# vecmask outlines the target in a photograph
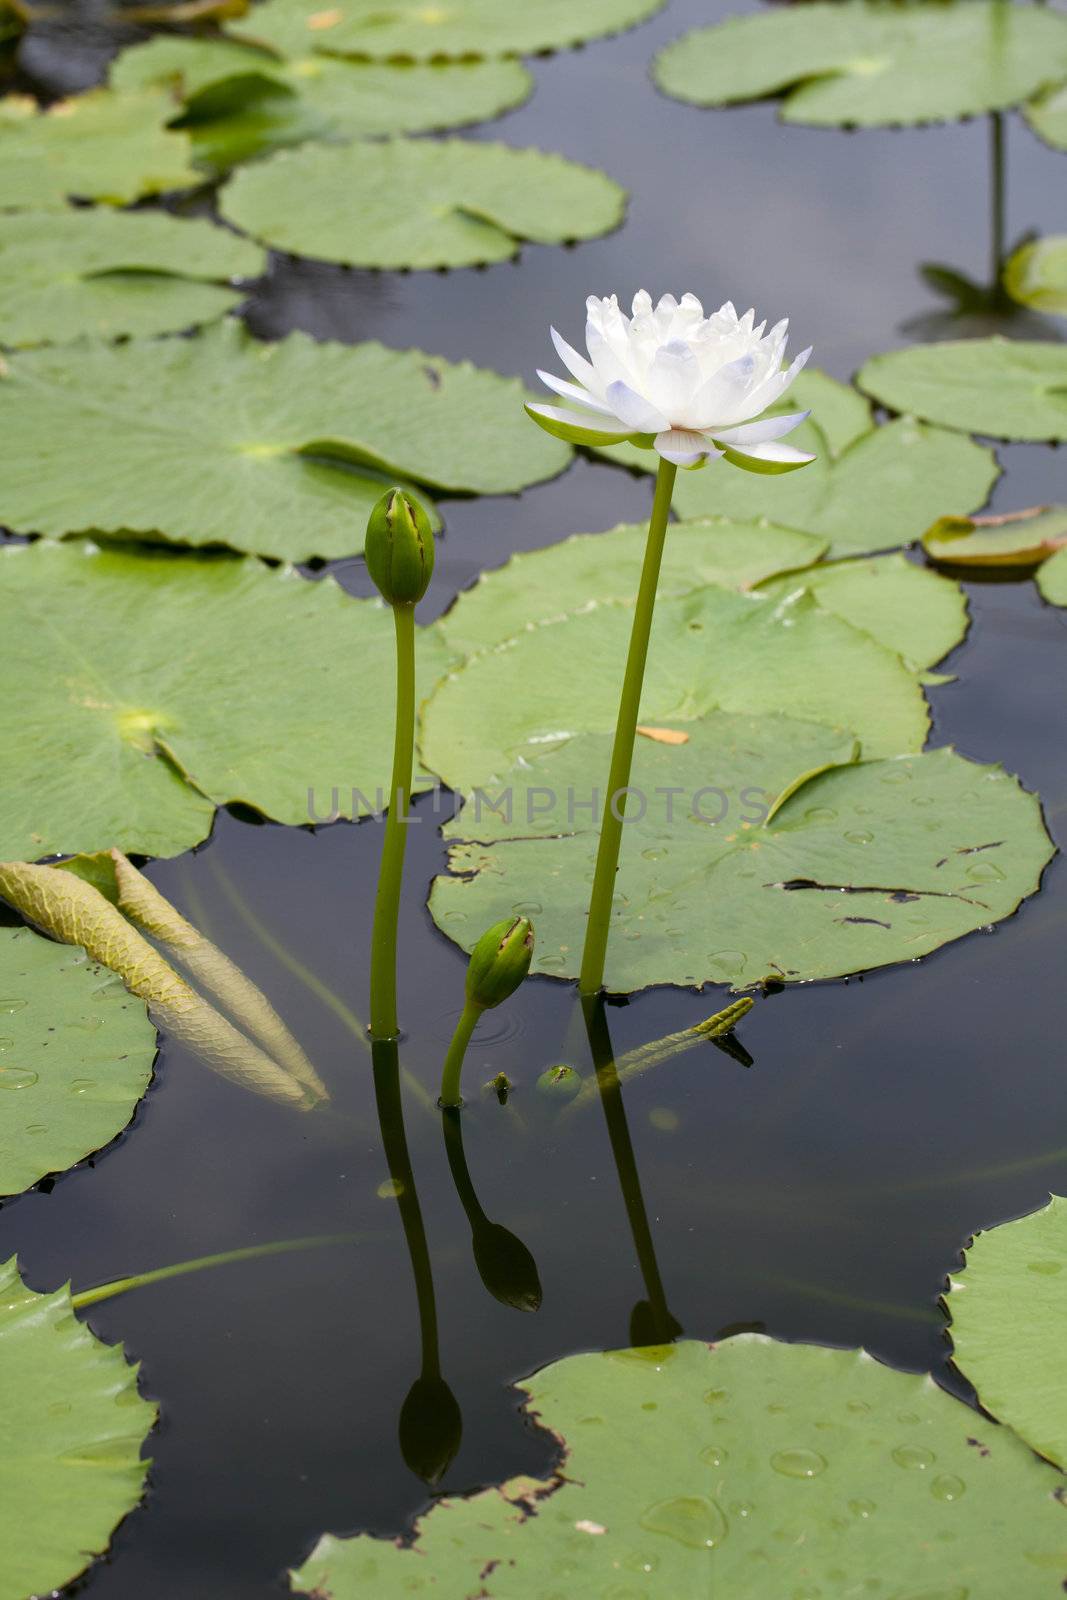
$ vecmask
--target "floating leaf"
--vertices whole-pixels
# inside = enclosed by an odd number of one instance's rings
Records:
[[[128,1123],[151,1078],[157,1038],[142,1003],[126,994],[120,982],[76,950],[50,942],[25,929],[0,929],[0,1092],[0,1195],[18,1194],[52,1172],[61,1172],[111,1142]]]
[[[521,384],[469,365],[375,345],[322,344],[296,332],[278,343],[261,344],[236,322],[226,321],[189,340],[145,341],[110,347],[88,343],[11,358],[0,384],[0,426],[8,451],[0,493],[0,521],[15,531],[61,534],[89,529],[126,537],[155,536],[197,545],[219,543],[285,560],[340,556],[360,551],[369,510],[394,478],[462,492],[510,492],[561,471],[570,451],[527,424]]]
[[[191,166],[189,138],[164,126],[175,110],[169,96],[156,91],[120,96],[103,89],[57,103],[41,114],[33,101],[10,96],[0,103],[0,210],[66,209],[68,197],[125,204],[145,195],[186,187],[202,180]]]
[[[965,1267],[952,1275],[947,1300],[956,1363],[977,1390],[981,1404],[1036,1451],[1061,1467],[1067,1467],[1067,1377],[1063,1333],[1067,1312],[1067,1199],[1053,1195],[1048,1206],[1016,1220],[976,1234],[965,1254]]]
[[[941,518],[923,535],[923,548],[931,559],[942,565],[1015,567],[1037,565],[1056,549],[1067,544],[1067,507],[1034,507],[1002,516]]]
[[[657,56],[653,73],[660,88],[676,98],[710,107],[784,94],[781,116],[786,121],[812,124],[869,126],[940,122],[1015,105],[1067,75],[1067,19],[1038,7],[1004,4],[1002,0],[951,0],[947,3],[886,4],[861,0],[840,0],[740,17],[694,31],[671,43]]]
[[[310,139],[341,139],[404,132],[422,132],[484,121],[523,102],[532,90],[532,77],[522,64],[512,60],[386,64],[307,53],[294,60],[282,60],[268,52],[225,39],[199,39],[161,36],[123,52],[111,69],[110,80],[114,88],[167,87],[186,103],[179,124],[189,134],[196,160],[218,171],[257,154]]]
[[[242,294],[225,285],[229,279],[258,277],[267,266],[262,250],[205,221],[182,221],[161,213],[79,209],[65,214],[29,212],[0,215],[0,344],[12,346],[68,342],[84,334],[103,339],[177,331],[216,319],[240,302]]]
[[[445,637],[457,655],[465,655],[501,642],[535,624],[559,618],[585,608],[592,601],[630,601],[636,596],[648,530],[645,524],[622,524],[602,534],[576,534],[548,548],[515,554],[503,567],[483,573],[473,587],[460,595],[440,625]],[[772,575],[809,565],[825,552],[826,543],[804,533],[760,523],[735,523],[722,518],[670,525],[660,575],[659,596],[682,595],[709,584],[745,589]]]
[[[1036,579],[1038,588],[1044,599],[1053,604],[1067,607],[1067,551],[1059,550],[1040,567]]]
[[[14,1258],[0,1266],[0,1347],[4,1400],[0,1421],[0,1494],[4,1507],[3,1561],[0,1565],[0,1600],[21,1600],[65,1587],[106,1549],[116,1526],[141,1500],[148,1464],[139,1453],[156,1419],[158,1410],[137,1393],[136,1370],[126,1362],[121,1347],[105,1345],[74,1317],[68,1286],[46,1296],[32,1292],[20,1279]]]
[[[1067,349],[1056,343],[1013,341],[995,337],[910,347],[871,358],[860,371],[858,382],[872,397],[894,411],[912,413],[945,427],[1012,440],[1067,441]]]
[[[318,145],[282,152],[238,172],[228,182],[220,198],[223,215],[242,230],[280,250],[360,267],[426,268],[467,266],[505,260],[517,254],[523,242],[556,243],[603,234],[622,221],[626,192],[604,174],[542,151],[457,139],[439,141],[394,139],[374,144]]]
[[[445,1597],[480,1594],[487,1600],[654,1594],[794,1597],[892,1592],[894,1600],[992,1600],[1003,1595],[1052,1600],[1067,1558],[1067,1520],[1056,1495],[1060,1477],[1012,1435],[945,1393],[928,1376],[896,1372],[859,1351],[780,1343],[756,1334],[740,1334],[712,1346],[697,1343],[567,1357],[521,1384],[529,1411],[562,1444],[563,1465],[548,1479],[517,1478],[464,1499],[439,1500],[417,1525],[414,1544],[326,1535],[292,1578],[297,1591],[326,1600],[391,1600],[424,1587]]]
[[[778,718],[730,719],[716,714],[686,725],[692,739],[671,751],[639,740],[623,842],[606,976],[608,990],[627,993],[654,984],[728,983],[738,990],[770,978],[793,982],[835,977],[911,959],[1011,914],[1037,886],[1052,851],[1037,801],[999,768],[977,766],[945,748],[923,755],[818,770],[834,758],[831,729],[804,730],[813,747],[802,755],[803,740]],[[430,900],[433,917],[450,938],[469,949],[485,926],[521,905],[538,904],[534,969],[565,978],[578,974],[597,839],[591,802],[608,769],[609,735],[575,735],[561,748],[518,764],[473,796],[446,834],[464,841],[450,851],[449,867],[462,877],[438,877]],[[511,788],[512,817],[491,804]]]
[[[310,43],[332,53],[383,59],[398,57],[428,60],[449,57],[522,55],[563,48],[588,39],[625,30],[660,10],[665,0],[539,0],[535,6],[502,6],[498,0],[449,0],[440,4],[419,0],[391,0],[386,9],[379,0],[346,0],[336,5],[315,0],[270,0],[229,30],[232,35],[266,43],[286,54],[298,54]]]
[[[1003,281],[1008,294],[1017,302],[1038,311],[1067,315],[1067,235],[1054,235],[1025,244],[1011,255],[1005,266]]]
[[[279,820],[297,824],[324,820],[334,808],[350,816],[356,787],[356,815],[375,809],[378,788],[388,794],[393,718],[392,616],[380,602],[350,598],[330,579],[311,584],[289,569],[271,570],[254,560],[220,556],[194,559],[170,552],[44,542],[0,546],[0,670],[7,685],[0,720],[7,775],[0,803],[0,858],[33,859],[46,855],[118,847],[150,855],[172,855],[200,841],[210,829],[214,805],[238,799]],[[435,628],[419,635],[420,694],[428,693],[450,658]],[[40,671],[45,641],[50,670]]]
[[[1047,143],[1058,149],[1067,149],[1067,84],[1048,91],[1038,96],[1023,108],[1023,114],[1034,131]]]

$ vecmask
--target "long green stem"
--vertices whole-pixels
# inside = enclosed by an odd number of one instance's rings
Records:
[[[602,987],[625,809],[649,640],[670,507],[677,467],[661,457],[621,693],[580,973],[579,988],[582,995],[596,994]]]
[[[364,1235],[349,1233],[305,1237],[240,1248],[183,1262],[114,1280],[72,1295],[72,1304],[75,1310],[80,1310],[120,1294],[201,1270],[272,1255],[359,1241]]]
[[[415,623],[413,606],[393,606],[396,636],[397,681],[393,769],[374,916],[370,970],[370,1023],[372,1038],[395,1038],[398,1033],[396,990],[397,934],[412,775],[415,720]]]
[[[399,1054],[395,1040],[383,1039],[373,1041],[372,1050],[375,1095],[386,1162],[393,1185],[410,1259],[417,1299],[421,1339],[421,1365],[423,1377],[439,1377],[439,1344],[434,1285],[427,1239],[405,1132],[399,1086]]]
[[[455,1108],[462,1104],[460,1086],[465,1054],[482,1009],[467,1001],[457,1024],[447,1053],[442,1072],[440,1104],[443,1108]]]

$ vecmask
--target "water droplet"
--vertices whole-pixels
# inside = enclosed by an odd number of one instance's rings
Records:
[[[728,1523],[722,1511],[714,1501],[702,1496],[684,1496],[661,1501],[649,1508],[641,1519],[641,1526],[650,1531],[663,1534],[688,1547],[713,1549],[722,1543],[728,1532]]]
[[[730,949],[714,951],[707,956],[710,976],[714,978],[729,978],[740,975],[746,967],[746,955],[742,952]]]
[[[726,1461],[727,1457],[726,1451],[716,1445],[710,1445],[701,1450],[699,1459],[704,1463],[714,1467],[719,1467]]]
[[[24,1008],[28,1002],[22,999],[0,999],[0,1014],[12,1014]]]
[[[837,820],[837,813],[835,809],[827,807],[811,807],[804,812],[804,821],[811,823],[827,823]]]
[[[885,783],[894,784],[910,780],[912,774],[909,768],[903,765],[892,765],[882,776],[881,781]]]
[[[660,1563],[659,1557],[651,1552],[639,1551],[630,1551],[621,1558],[620,1563],[621,1567],[628,1571],[635,1572],[649,1573],[657,1569]]]
[[[876,1504],[868,1499],[860,1497],[848,1501],[848,1508],[852,1515],[862,1520],[869,1518],[876,1509]]]
[[[531,917],[537,916],[541,914],[543,910],[542,902],[534,901],[526,901],[513,904],[512,911],[517,915],[523,915]]]
[[[641,855],[644,860],[655,861],[663,858],[666,853],[665,849],[652,847],[641,850]]]
[[[124,996],[126,991],[121,981],[117,978],[112,978],[92,991],[92,998],[97,999],[105,999],[120,998]]]
[[[48,1409],[48,1415],[56,1417],[63,1416],[71,1413],[72,1409],[71,1403],[63,1401],[57,1401],[49,1404]]]
[[[4,1067],[0,1066],[0,1089],[17,1090],[29,1087],[37,1083],[38,1079],[38,1074],[29,1069],[25,1069],[12,1066]]]
[[[1062,1262],[1054,1260],[1047,1260],[1043,1261],[1028,1263],[1028,1270],[1037,1274],[1050,1276],[1058,1274],[1062,1269]]]
[[[565,958],[561,955],[546,955],[540,959],[540,966],[545,970],[553,971],[565,968]]]
[[[966,874],[968,879],[975,882],[988,882],[1001,881],[1005,879],[1005,871],[993,861],[979,861],[969,867]]]
[[[936,1458],[935,1453],[924,1447],[907,1445],[895,1448],[892,1452],[892,1458],[896,1464],[906,1469],[925,1470],[935,1462]]]
[[[874,837],[873,834],[865,830],[855,830],[844,833],[845,840],[851,843],[862,845],[868,844],[872,842]]]
[[[14,1047],[15,1041],[11,1038],[0,1036],[0,1052]]]
[[[39,1136],[47,1133],[48,1129],[45,1124],[37,1123],[24,1126],[24,1133],[31,1136]]]
[[[103,1026],[103,1019],[97,1016],[89,1016],[67,1022],[64,1026],[86,1032],[95,1032]]]
[[[918,1423],[920,1419],[917,1413],[910,1411],[903,1411],[898,1414],[898,1421],[905,1424],[912,1425]]]
[[[848,1411],[854,1414],[865,1414],[869,1413],[871,1409],[870,1404],[860,1399],[851,1399],[846,1402],[846,1407]]]
[[[72,1081],[69,1086],[68,1093],[74,1096],[85,1096],[96,1087],[96,1080],[84,1079],[77,1079]]]
[[[704,1402],[709,1405],[717,1405],[725,1402],[728,1398],[728,1391],[724,1389],[710,1388],[703,1396]]]
[[[825,1458],[816,1452],[805,1448],[795,1448],[777,1452],[772,1456],[770,1466],[779,1474],[796,1478],[811,1478],[819,1475],[828,1467]]]
[[[742,1519],[746,1519],[751,1515],[754,1508],[749,1502],[734,1501],[729,1505],[730,1514]]]
[[[937,803],[934,796],[920,794],[913,797],[913,804],[918,807],[929,807]]]
[[[953,1501],[959,1499],[965,1491],[966,1487],[965,1482],[956,1476],[944,1474],[935,1478],[930,1486],[932,1495],[936,1498],[943,1501]]]

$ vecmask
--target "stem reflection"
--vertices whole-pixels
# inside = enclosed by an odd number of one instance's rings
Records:
[[[542,1289],[535,1260],[525,1244],[511,1231],[487,1217],[479,1201],[469,1173],[463,1143],[461,1114],[455,1107],[442,1108],[442,1124],[447,1158],[456,1189],[471,1226],[473,1255],[480,1278],[488,1292],[501,1303],[519,1311],[535,1312],[542,1303]]]

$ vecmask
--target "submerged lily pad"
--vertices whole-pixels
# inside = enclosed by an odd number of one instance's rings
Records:
[[[242,230],[282,251],[362,267],[393,268],[459,267],[501,261],[516,255],[524,242],[555,243],[605,234],[622,220],[626,192],[605,174],[542,151],[459,139],[441,141],[394,139],[374,144],[310,145],[296,151],[284,151],[236,173],[221,194],[222,214]]]
[[[872,397],[894,411],[909,412],[945,427],[1012,440],[1059,441],[1067,439],[1067,349],[1056,343],[1014,341],[996,337],[908,347],[871,358],[860,371],[858,383]]]
[[[398,479],[463,492],[510,492],[559,472],[569,459],[569,449],[530,426],[522,411],[522,384],[468,364],[380,346],[319,343],[298,332],[275,344],[259,343],[237,322],[226,321],[192,339],[134,342],[119,346],[83,344],[11,358],[0,384],[0,426],[8,451],[0,492],[0,521],[15,531],[55,534],[98,530],[122,537],[159,537],[196,545],[217,543],[287,560],[343,556],[361,550],[367,516],[388,482]]]
[[[690,739],[677,748],[639,741],[623,840],[605,982],[612,992],[630,992],[654,984],[730,983],[736,991],[765,979],[810,982],[913,959],[1011,914],[1037,886],[1052,852],[1037,800],[997,767],[981,767],[944,748],[924,755],[838,766],[799,782],[835,756],[787,760],[793,742],[774,715],[750,721],[712,716],[682,727]],[[578,975],[597,840],[590,803],[608,771],[609,735],[575,735],[559,749],[517,765],[474,794],[446,834],[464,841],[450,851],[451,876],[436,879],[430,907],[441,930],[468,950],[490,922],[536,904],[537,946],[533,969],[566,978]],[[511,819],[490,804],[510,786],[513,795]],[[829,729],[819,729],[824,749],[833,742]]]
[[[1058,149],[1067,149],[1067,84],[1038,96],[1023,108],[1023,113],[1033,130],[1047,143]]]
[[[1020,304],[1038,311],[1067,315],[1067,235],[1054,235],[1027,243],[1014,252],[1005,265],[1003,285],[1011,297]]]
[[[90,852],[114,846],[150,855],[172,855],[200,841],[209,831],[215,805],[238,799],[279,820],[297,824],[376,809],[377,788],[388,794],[393,722],[393,626],[390,611],[376,601],[352,599],[331,578],[311,584],[289,569],[272,570],[251,559],[182,556],[171,552],[44,542],[0,546],[0,669],[7,687],[0,712],[0,739],[6,752],[7,777],[0,800],[0,859],[33,860],[52,853]],[[438,632],[419,630],[420,695],[427,694],[450,660]],[[50,670],[41,672],[41,652],[46,642]]]
[[[1001,516],[966,518],[941,517],[923,536],[923,548],[928,556],[941,565],[1022,567],[1036,565],[1046,559],[1052,551],[1067,544],[1067,506],[1035,507]]]
[[[87,961],[81,951],[53,943],[26,929],[0,929],[0,1195],[18,1194],[52,1172],[62,1172],[112,1141],[129,1122],[151,1079],[157,1037],[141,1002],[131,998],[113,975]]]
[[[802,1596],[891,1593],[894,1600],[1054,1600],[1067,1557],[1067,1519],[1055,1493],[1061,1479],[1016,1439],[921,1376],[892,1370],[860,1351],[780,1343],[758,1334],[740,1334],[712,1346],[689,1341],[668,1347],[570,1356],[522,1383],[529,1413],[561,1443],[561,1468],[547,1479],[518,1478],[463,1499],[441,1500],[418,1521],[414,1544],[326,1535],[292,1578],[295,1590],[326,1600],[393,1600],[425,1588],[444,1597],[479,1594],[486,1600],[570,1600],[570,1596]]]
[[[0,215],[0,345],[15,346],[69,342],[84,334],[107,340],[121,335],[148,335],[184,329],[218,318],[240,302],[243,294],[226,285],[230,279],[259,277],[267,263],[263,250],[208,222],[173,218],[162,213],[80,209],[66,213],[28,212]]]
[[[1055,605],[1067,606],[1067,550],[1059,550],[1037,572],[1037,586],[1044,599]]]
[[[120,96],[105,90],[95,90],[38,112],[34,101],[11,96],[0,102],[0,210],[66,209],[68,198],[89,199],[123,205],[145,195],[187,187],[202,180],[190,164],[190,144],[186,135],[166,128],[175,108],[167,95],[156,91]]]
[[[1016,105],[1067,75],[1067,19],[1039,7],[1004,4],[1002,0],[950,0],[946,3],[885,4],[880,0],[836,0],[735,18],[691,32],[667,46],[657,57],[653,73],[659,86],[673,97],[709,107],[783,94],[781,114],[784,121],[813,124],[868,126],[940,122]]]
[[[185,102],[178,123],[189,134],[196,160],[218,171],[269,150],[310,139],[345,139],[402,132],[423,132],[484,121],[523,102],[532,90],[532,77],[521,63],[510,60],[383,64],[310,53],[313,35],[305,42],[307,52],[290,61],[234,40],[159,37],[125,51],[111,68],[110,81],[115,88],[167,87]]]
[[[1010,1427],[1039,1454],[1067,1469],[1067,1368],[1063,1332],[1067,1316],[1067,1199],[1052,1195],[1049,1205],[1017,1220],[977,1233],[965,1256],[965,1267],[952,1275],[947,1300],[956,1363],[974,1385],[983,1406]]]
[[[447,642],[461,656],[500,643],[530,626],[578,612],[594,601],[631,601],[637,592],[648,528],[643,524],[623,524],[603,533],[576,534],[547,548],[516,554],[501,568],[484,572],[472,588],[462,592],[440,625]],[[660,574],[659,597],[682,595],[709,584],[745,589],[775,574],[808,566],[825,552],[827,542],[800,532],[763,523],[735,523],[723,518],[670,525]]]
[[[349,0],[333,5],[316,0],[270,0],[228,28],[231,35],[263,42],[287,54],[299,53],[310,42],[328,52],[379,59],[404,58],[432,60],[444,57],[475,57],[531,54],[565,47],[602,35],[623,31],[659,11],[665,0],[537,0],[536,6],[502,6],[498,0],[442,0],[442,4],[413,0]]]
[[[73,1314],[69,1286],[42,1296],[25,1287],[13,1258],[0,1266],[0,1367],[3,1373],[3,1405],[0,1409],[0,1495],[4,1508],[4,1531],[0,1545],[0,1600],[22,1600],[67,1586],[106,1548],[118,1524],[140,1501],[149,1464],[139,1453],[156,1419],[158,1410],[138,1394],[135,1369],[126,1362],[121,1347],[102,1344]]]

